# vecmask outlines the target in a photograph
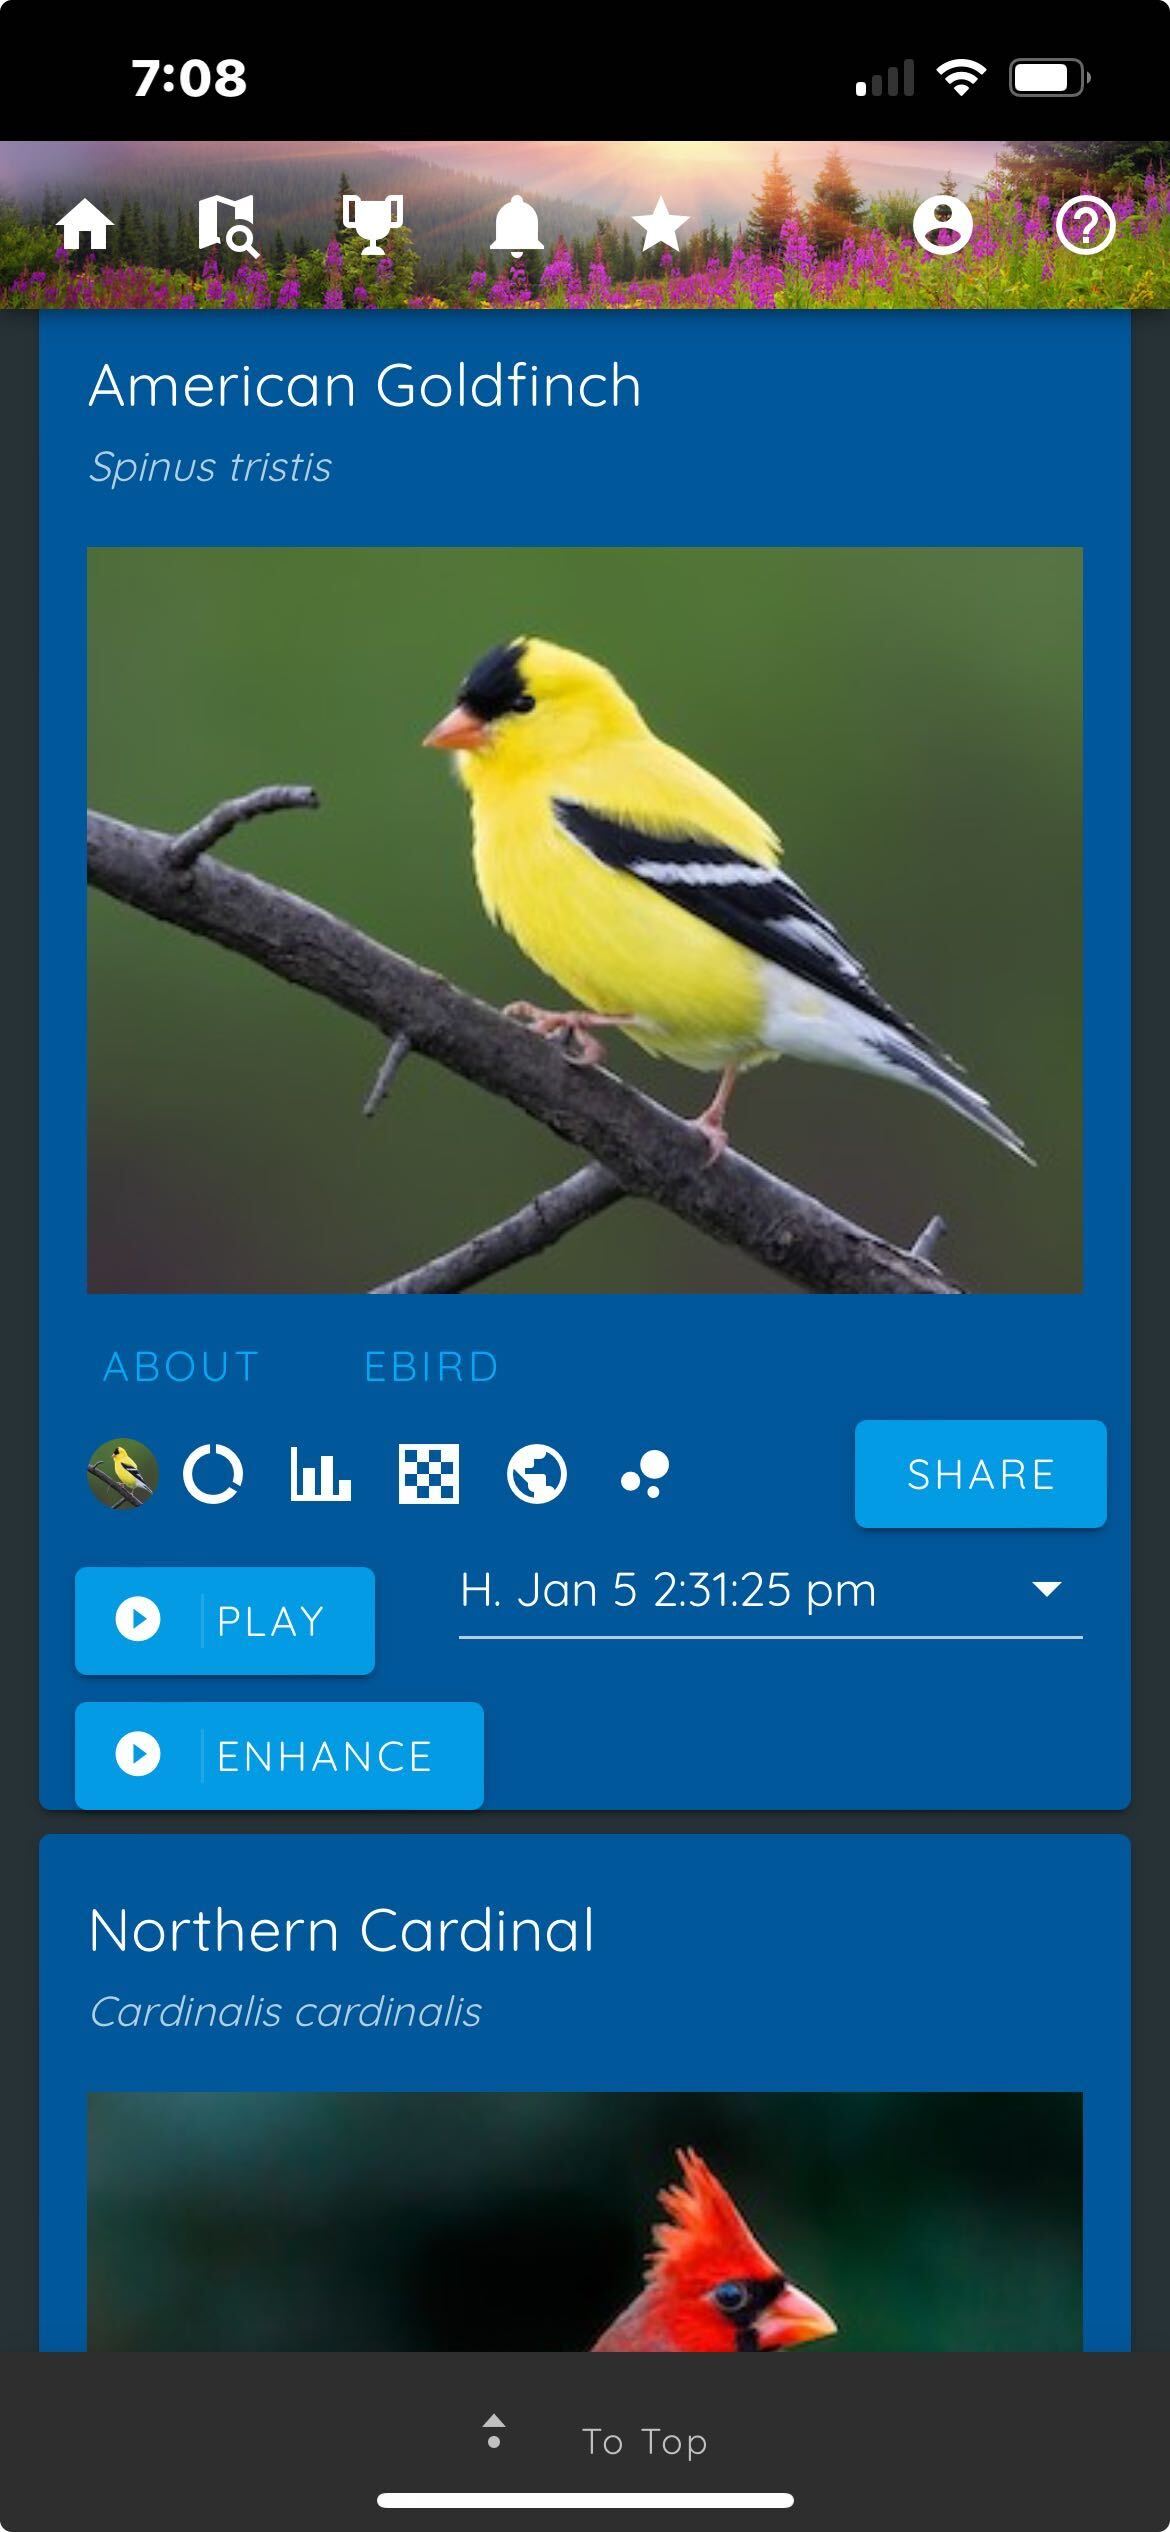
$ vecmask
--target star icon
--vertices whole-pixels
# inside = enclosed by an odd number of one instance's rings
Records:
[[[678,232],[691,216],[685,213],[672,215],[668,210],[661,192],[654,208],[650,213],[632,215],[637,224],[643,227],[645,234],[642,252],[647,252],[656,245],[662,245],[678,252]]]

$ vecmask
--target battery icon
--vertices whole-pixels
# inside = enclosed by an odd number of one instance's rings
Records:
[[[1013,94],[1027,98],[1038,97],[1078,97],[1087,85],[1089,76],[1081,60],[1069,57],[1061,59],[1017,58],[1010,63],[1010,87]]]

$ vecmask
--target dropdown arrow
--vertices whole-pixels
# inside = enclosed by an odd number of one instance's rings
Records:
[[[1046,1599],[1051,1598],[1062,1586],[1061,1580],[1034,1580],[1033,1587]]]

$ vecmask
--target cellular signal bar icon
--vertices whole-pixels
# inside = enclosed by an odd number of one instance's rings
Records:
[[[900,95],[910,99],[915,94],[915,67],[913,59],[905,59],[899,72],[898,66],[890,66],[886,72],[874,74],[867,80],[858,80],[855,84],[855,93],[858,98],[888,96],[894,99]]]

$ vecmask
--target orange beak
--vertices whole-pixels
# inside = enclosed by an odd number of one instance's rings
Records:
[[[755,2326],[757,2344],[761,2350],[788,2348],[836,2334],[836,2323],[828,2313],[800,2288],[789,2282],[782,2289],[773,2302],[758,2319]]]
[[[425,737],[422,743],[424,747],[447,750],[472,751],[484,746],[488,735],[488,725],[464,704],[457,704]]]

